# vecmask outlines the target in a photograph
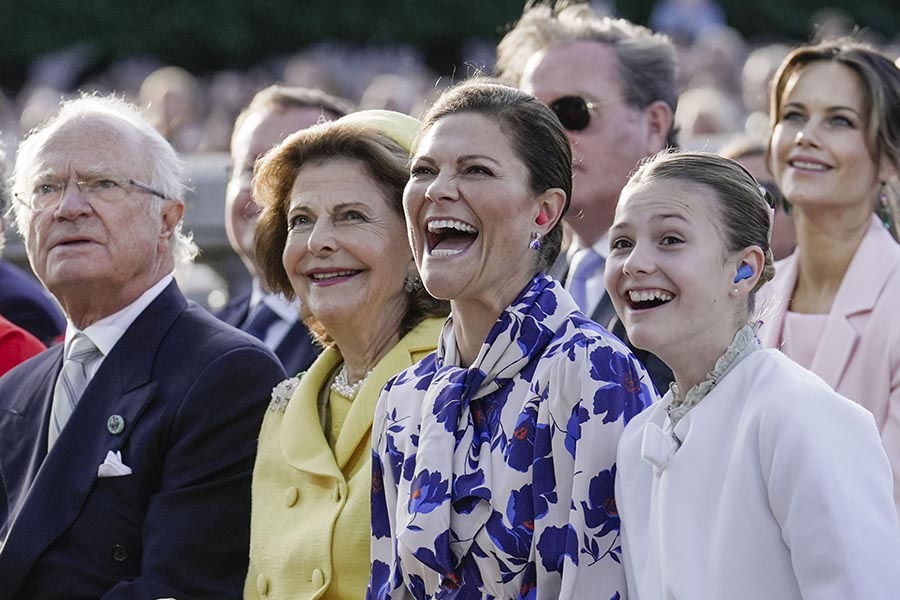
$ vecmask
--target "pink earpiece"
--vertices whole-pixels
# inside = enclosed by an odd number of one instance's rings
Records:
[[[536,219],[536,224],[542,226],[544,225],[548,222],[549,218],[544,210],[541,210],[537,218]]]

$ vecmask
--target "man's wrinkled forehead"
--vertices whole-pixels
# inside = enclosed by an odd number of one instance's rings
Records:
[[[143,176],[147,174],[149,159],[138,134],[131,125],[113,117],[105,115],[81,115],[53,125],[44,132],[34,151],[28,176],[32,178],[75,174],[80,177],[100,175]]]

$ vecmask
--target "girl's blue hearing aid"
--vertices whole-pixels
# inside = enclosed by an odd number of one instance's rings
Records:
[[[739,268],[733,281],[733,283],[737,283],[742,280],[751,278],[753,275],[753,271],[751,267],[744,262]]]

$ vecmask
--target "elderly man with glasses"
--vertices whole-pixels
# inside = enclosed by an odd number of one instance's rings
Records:
[[[587,4],[560,3],[566,6],[555,10],[544,3],[528,7],[516,26],[502,39],[497,48],[497,69],[500,79],[540,98],[555,112],[568,133],[573,155],[573,192],[567,218],[573,240],[556,275],[565,276],[565,285],[584,313],[625,339],[625,333],[617,319],[603,281],[603,269],[609,250],[608,229],[612,223],[618,197],[629,175],[641,160],[676,144],[673,117],[677,102],[676,51],[666,37],[626,21],[597,16]],[[645,363],[657,388],[666,391],[673,375],[663,363],[648,353],[635,349],[635,354]]]
[[[250,482],[258,430],[271,388],[285,376],[274,355],[257,340],[224,324],[185,300],[172,277],[177,263],[191,260],[197,249],[181,231],[184,186],[181,165],[172,147],[141,117],[136,108],[114,98],[86,97],[63,104],[58,115],[20,144],[13,179],[16,218],[33,271],[58,300],[67,317],[65,341],[13,369],[0,380],[0,599],[108,598],[239,598],[248,556]]]

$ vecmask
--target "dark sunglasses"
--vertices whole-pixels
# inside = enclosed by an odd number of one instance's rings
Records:
[[[775,183],[767,180],[759,182],[760,186],[765,189],[765,198],[770,207],[776,210],[782,209],[787,215],[791,214],[792,206],[783,195]]]
[[[590,124],[591,116],[591,112],[595,109],[596,104],[588,101],[579,96],[572,95],[560,97],[549,104],[549,108],[556,114],[564,128],[570,131],[580,131],[585,129]]]

